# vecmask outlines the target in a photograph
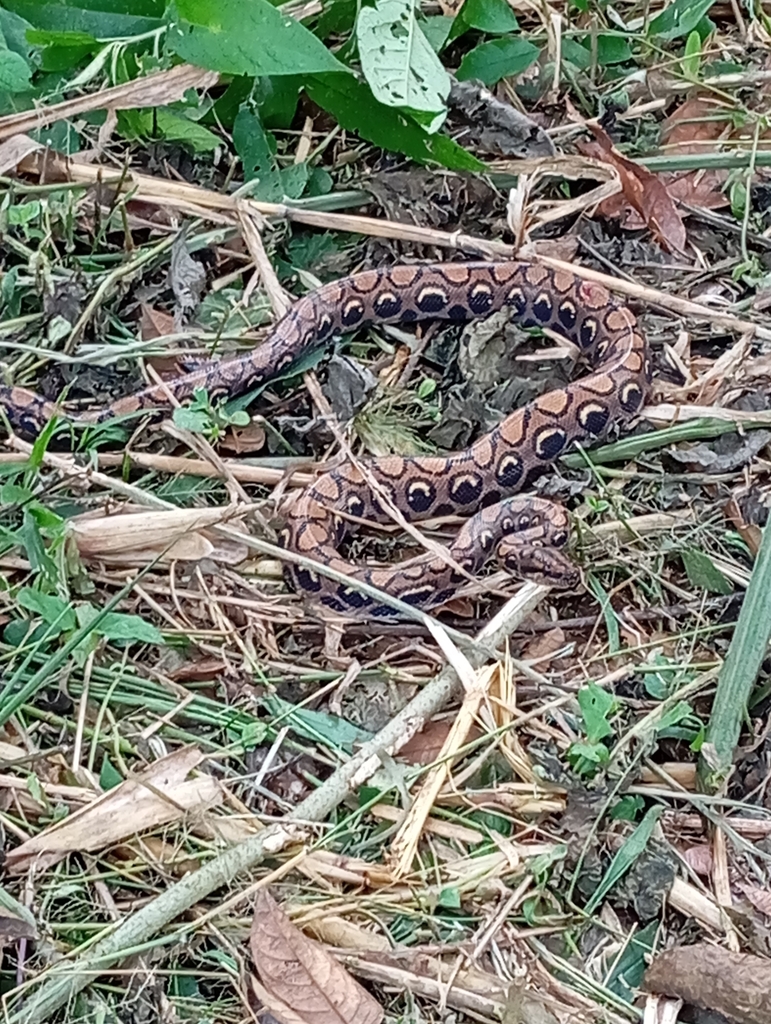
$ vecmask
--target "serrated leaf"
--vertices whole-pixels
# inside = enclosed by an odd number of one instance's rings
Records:
[[[347,130],[356,132],[365,140],[390,151],[405,154],[421,164],[436,163],[451,169],[484,172],[487,166],[448,137],[440,134],[430,136],[418,125],[403,114],[377,102],[367,84],[342,75],[312,76],[306,83],[305,90],[312,100],[329,113]]]
[[[284,14],[265,0],[183,0],[174,0],[169,7],[168,46],[179,56],[197,66],[229,74],[256,76],[311,74],[328,71],[344,72],[348,70],[333,55],[324,44],[298,21]]]
[[[399,108],[409,111],[432,133],[438,130],[446,115],[445,103],[450,90],[449,77],[418,24],[414,0],[377,0],[375,7],[361,7],[356,26],[356,35],[362,69],[375,97],[385,106]]]
[[[520,37],[508,37],[482,43],[464,56],[456,76],[459,81],[477,79],[489,87],[506,77],[520,74],[533,64],[538,58],[540,50],[527,40]]]
[[[733,592],[733,586],[717,568],[712,561],[704,552],[694,549],[685,549],[681,555],[686,573],[692,585],[696,587],[713,593],[726,595]]]

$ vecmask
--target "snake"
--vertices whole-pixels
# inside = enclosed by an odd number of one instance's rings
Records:
[[[260,386],[288,369],[307,350],[368,325],[428,320],[469,321],[506,309],[520,326],[551,330],[576,345],[588,364],[589,373],[522,406],[461,452],[442,455],[388,455],[344,462],[319,476],[290,506],[280,540],[284,548],[304,557],[285,563],[284,573],[290,588],[335,612],[375,618],[393,614],[393,609],[356,586],[358,580],[415,608],[427,610],[444,604],[491,560],[518,577],[560,588],[574,588],[580,580],[579,569],[564,550],[570,538],[570,518],[561,504],[518,493],[573,444],[593,442],[637,417],[648,395],[651,381],[649,347],[633,313],[601,284],[567,270],[521,261],[404,264],[365,270],[324,285],[296,301],[259,347],[239,356],[193,364],[188,371],[94,409],[73,412],[23,387],[0,383],[0,401],[13,429],[35,436],[55,416],[76,424],[98,424],[131,414],[162,412],[172,399],[183,403],[202,387],[212,399],[232,397]],[[357,522],[392,523],[395,508],[409,524],[456,514],[468,518],[443,554],[435,548],[394,564],[358,564],[345,557],[340,548]],[[324,575],[323,566],[339,575]]]

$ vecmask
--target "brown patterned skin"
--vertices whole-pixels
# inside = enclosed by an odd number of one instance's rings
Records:
[[[594,366],[592,374],[530,402],[464,451],[447,456],[411,457],[390,456],[368,460],[367,468],[409,522],[452,513],[472,514],[448,552],[464,574],[430,553],[389,567],[360,567],[343,558],[338,549],[348,529],[339,512],[378,523],[391,520],[355,467],[347,463],[319,478],[291,507],[283,545],[352,578],[362,580],[415,606],[430,608],[444,602],[492,556],[519,575],[560,586],[573,586],[579,578],[575,566],[558,550],[568,541],[568,518],[563,508],[538,498],[510,498],[537,472],[578,441],[589,442],[635,417],[646,399],[650,377],[646,343],[630,310],[616,303],[604,287],[536,265],[513,263],[461,263],[395,267],[362,272],[321,288],[298,301],[258,349],[242,357],[203,365],[160,386],[153,386],[93,411],[73,415],[26,389],[0,385],[0,399],[14,428],[34,436],[54,414],[76,423],[100,423],[128,414],[156,411],[167,405],[169,393],[182,402],[204,387],[212,398],[238,395],[284,370],[304,351],[337,333],[346,333],[366,324],[429,319],[468,320],[508,307],[521,325],[549,327],[575,343]],[[389,608],[310,570],[287,565],[289,584],[335,610],[370,617],[393,613]]]

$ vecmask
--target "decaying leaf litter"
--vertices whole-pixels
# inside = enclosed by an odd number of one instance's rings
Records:
[[[428,12],[399,107],[394,69],[374,64],[379,30],[411,15],[391,0],[350,28],[340,10],[293,11],[284,56],[305,79],[302,106],[284,124],[262,94],[236,91],[232,74],[278,83],[288,69],[233,46],[227,68],[212,59],[211,30],[179,3],[181,65],[115,77],[117,63],[170,30],[145,24],[150,41],[99,43],[25,28],[11,2],[1,9],[15,105],[0,120],[3,190],[2,356],[7,379],[98,403],[190,362],[253,346],[302,291],[360,268],[408,259],[537,257],[613,285],[640,313],[656,360],[656,393],[631,436],[564,457],[537,490],[571,505],[586,588],[565,597],[494,574],[466,587],[443,613],[386,625],[325,621],[283,587],[274,531],[282,503],[338,456],[463,447],[517,405],[568,380],[576,360],[559,336],[536,339],[505,323],[382,329],[347,338],[245,404],[216,407],[205,394],[158,426],[131,424],[38,441],[8,435],[3,454],[3,696],[6,1000],[11,1019],[85,1018],[114,1005],[124,1018],[239,1019],[263,1007],[279,1020],[636,1020],[676,998],[740,1021],[769,1021],[766,689],[768,404],[767,21],[765,11],[676,2],[660,10],[529,10],[473,1]],[[401,558],[410,542],[444,543],[458,527],[450,521],[355,540],[355,557]],[[256,5],[244,22],[221,2],[221,36],[279,30],[275,12]],[[67,70],[59,90],[42,87],[33,113],[22,98],[40,57]],[[356,33],[364,79],[343,79],[346,33]],[[296,32],[316,16],[314,45]]]

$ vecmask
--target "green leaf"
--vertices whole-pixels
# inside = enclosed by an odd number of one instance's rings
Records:
[[[604,877],[585,907],[585,913],[590,916],[600,905],[609,891],[631,867],[640,856],[644,853],[659,818],[665,809],[661,806],[650,808],[639,825],[614,856]]]
[[[448,41],[456,39],[469,29],[473,29],[493,35],[501,35],[516,31],[519,26],[513,11],[506,0],[465,0],[454,20]]]
[[[619,63],[624,63],[634,58],[628,39],[620,35],[603,33],[597,36],[597,61],[600,66]],[[586,42],[590,37],[586,37],[583,45],[590,45]]]
[[[610,811],[610,815],[611,820],[618,821],[624,820],[629,821],[634,821],[642,810],[644,806],[644,801],[642,797],[638,795],[631,795],[627,794],[619,799]]]
[[[454,19],[450,17],[442,15],[437,15],[425,18],[422,24],[422,29],[424,34],[432,48],[438,54],[448,41]]]
[[[124,781],[123,778],[113,765],[109,758],[105,755],[101,768],[99,779],[101,788],[106,791],[116,787]]]
[[[5,46],[4,41],[0,38],[0,90],[15,93],[24,92],[30,88],[31,70],[25,59],[18,54],[11,51]]]
[[[713,593],[726,595],[733,592],[733,586],[717,568],[712,561],[704,552],[694,549],[685,549],[681,555],[686,573],[692,585]]]
[[[9,50],[17,54],[26,60],[29,58],[31,46],[27,36],[31,27],[29,22],[9,10],[5,10],[0,6],[0,34]]]
[[[201,124],[193,121],[181,114],[165,108],[156,110],[156,124],[158,130],[164,138],[170,141],[185,143],[191,147],[195,153],[212,152],[222,143],[221,138]]]
[[[76,624],[76,618],[70,602],[52,595],[47,595],[33,588],[25,587],[19,590],[16,600],[19,606],[40,616],[48,626],[57,623],[62,631],[75,628]]]
[[[431,132],[437,131],[446,116],[445,102],[450,90],[449,77],[417,22],[414,0],[377,0],[374,7],[361,7],[357,21],[356,32],[362,69],[375,97],[386,106],[407,110]]]
[[[591,52],[589,48],[571,37],[564,37],[562,40],[562,58],[582,70],[588,69],[591,65]]]
[[[592,682],[578,691],[577,698],[582,714],[587,741],[591,744],[595,743],[614,732],[607,721],[617,708],[617,703],[612,694]]]
[[[279,168],[275,160],[275,139],[271,133],[266,132],[259,117],[248,106],[243,106],[235,118],[233,129],[233,140],[234,146],[243,164],[245,182],[259,182],[256,188],[252,188],[250,194],[259,200],[271,202],[281,201],[286,197],[298,199],[302,194],[308,181],[309,169],[305,163]]]
[[[700,34],[694,30],[688,36],[685,46],[683,59],[681,63],[683,72],[685,76],[691,79],[697,79],[701,62],[702,46],[703,46]]]
[[[450,169],[483,172],[487,170],[486,165],[445,135],[430,136],[407,116],[377,102],[366,84],[342,75],[325,75],[310,77],[304,88],[311,99],[335,118],[344,129],[356,132],[364,139],[389,151],[405,154],[420,164],[437,163]]]
[[[715,0],[675,0],[650,22],[647,35],[657,37],[663,40],[672,40],[687,35],[697,28],[707,13],[714,4]]]
[[[98,626],[97,631],[109,640],[116,641],[146,643],[160,645],[164,643],[163,635],[154,625],[135,615],[115,612],[108,612]]]
[[[296,20],[283,14],[266,0],[174,0],[169,7],[168,46],[181,58],[201,67],[229,74],[258,76],[311,74],[330,71],[342,72],[347,70],[313,34]]]
[[[163,26],[162,17],[165,5],[164,0],[119,0],[115,2],[87,0],[69,0],[65,3],[61,0],[3,0],[3,7],[26,19],[35,28],[56,31],[88,32],[99,39],[134,36],[153,31]]]
[[[194,433],[205,433],[210,424],[210,417],[207,411],[196,410],[189,407],[179,407],[174,409],[172,416],[173,423],[179,428]]]
[[[489,87],[506,77],[522,73],[537,60],[540,50],[530,42],[520,37],[509,37],[485,42],[476,47],[464,56],[456,76],[459,81],[477,79]]]

